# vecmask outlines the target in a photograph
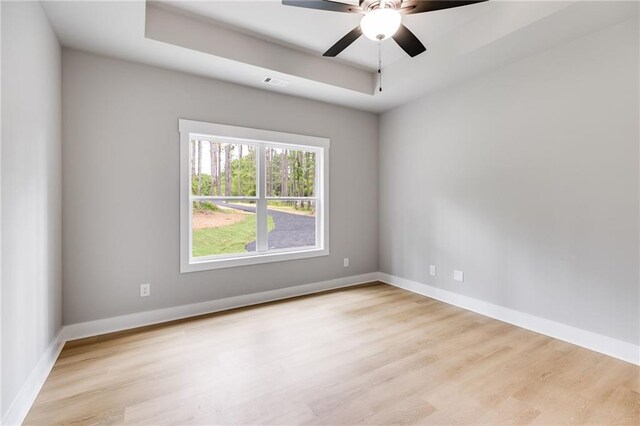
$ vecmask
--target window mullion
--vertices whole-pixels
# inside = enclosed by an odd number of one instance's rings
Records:
[[[263,252],[267,250],[268,246],[268,227],[266,191],[266,147],[261,143],[258,147],[257,177],[258,197],[256,210],[257,218],[257,229],[256,250],[259,252]]]

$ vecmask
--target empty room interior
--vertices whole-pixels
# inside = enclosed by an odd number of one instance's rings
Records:
[[[0,417],[2,425],[412,425],[640,425],[640,1],[407,0],[0,1],[1,84],[0,197]]]

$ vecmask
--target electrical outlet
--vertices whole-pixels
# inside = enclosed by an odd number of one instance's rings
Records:
[[[436,276],[436,266],[434,265],[430,265],[430,275],[432,276]]]
[[[344,258],[343,263],[344,267],[349,267],[349,258]]]
[[[453,275],[453,279],[457,281],[463,282],[464,280],[464,275],[463,271],[455,270],[454,269]]]
[[[146,297],[150,296],[150,290],[151,292],[150,286],[152,285],[148,284],[150,283],[140,284],[140,297]]]

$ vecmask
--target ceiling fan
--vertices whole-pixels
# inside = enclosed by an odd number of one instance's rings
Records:
[[[391,37],[410,57],[415,57],[426,50],[425,46],[418,39],[407,27],[402,24],[402,15],[407,15],[428,12],[469,5],[486,1],[482,0],[459,1],[455,0],[354,0],[342,2],[327,0],[282,0],[283,5],[328,11],[363,14],[360,25],[344,36],[322,55],[328,57],[335,57],[356,40],[363,34],[368,38],[375,41],[381,41]]]

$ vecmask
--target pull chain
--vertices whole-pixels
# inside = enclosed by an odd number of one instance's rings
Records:
[[[379,91],[382,92],[382,74],[381,70],[382,66],[381,51],[381,39],[378,40],[379,44],[378,47],[379,65],[378,69],[379,79]]]

